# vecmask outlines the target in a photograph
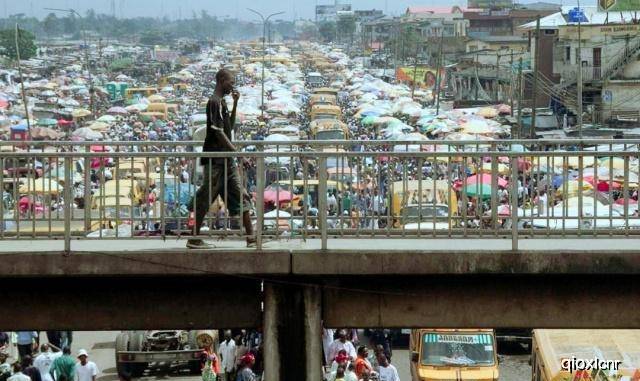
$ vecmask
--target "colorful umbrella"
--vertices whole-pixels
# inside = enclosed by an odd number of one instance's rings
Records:
[[[492,193],[491,189],[491,185],[482,183],[484,184],[472,184],[468,185],[464,188],[466,192],[468,197],[480,197],[484,199],[490,198]]]

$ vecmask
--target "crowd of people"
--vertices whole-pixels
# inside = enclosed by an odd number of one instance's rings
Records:
[[[89,353],[84,349],[80,349],[74,358],[71,351],[72,335],[71,331],[47,331],[48,343],[40,343],[40,334],[35,331],[20,331],[15,333],[7,332],[0,332],[0,381],[96,381],[99,370],[96,364],[89,360]],[[17,354],[11,354],[12,348]]]

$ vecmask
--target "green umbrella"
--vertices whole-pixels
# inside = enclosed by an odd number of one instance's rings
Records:
[[[41,118],[43,119],[38,119],[38,120],[36,124],[42,126],[54,126],[58,123],[56,119],[46,118]]]
[[[490,184],[478,183],[474,184],[469,184],[464,188],[466,192],[468,197],[476,197],[480,196],[482,199],[486,199],[490,198],[492,193]]]
[[[361,120],[361,124],[364,126],[365,125],[369,125],[374,124],[377,118],[376,116],[370,115],[368,116],[367,116]]]

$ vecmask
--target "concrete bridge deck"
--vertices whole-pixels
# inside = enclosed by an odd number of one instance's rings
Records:
[[[186,240],[163,240],[149,239],[73,241],[70,253],[65,252],[63,241],[48,240],[16,241],[4,240],[0,245],[0,277],[28,277],[140,275],[166,276],[175,275],[204,275],[208,276],[241,274],[269,276],[296,275],[330,276],[351,275],[425,275],[433,274],[454,275],[486,274],[640,274],[640,239],[533,239],[521,240],[517,251],[512,251],[510,239],[364,239],[328,240],[328,250],[322,252],[320,240],[285,240],[268,242],[260,252],[247,247],[242,240],[211,241],[216,247],[211,250],[189,250],[185,248]]]

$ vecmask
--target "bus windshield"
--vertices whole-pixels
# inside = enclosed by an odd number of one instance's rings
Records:
[[[479,333],[475,334],[443,333],[426,333],[423,337],[423,341],[421,357],[421,362],[423,365],[438,366],[461,366],[484,365],[494,365],[494,348],[492,335]]]

